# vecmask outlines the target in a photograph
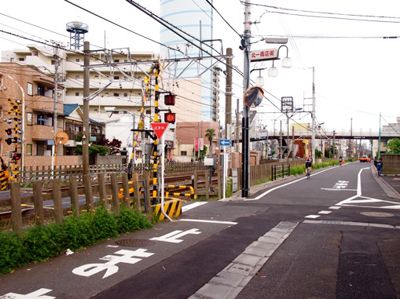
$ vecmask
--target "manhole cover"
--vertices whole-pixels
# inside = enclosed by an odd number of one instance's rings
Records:
[[[394,214],[381,212],[361,212],[361,214],[365,216],[378,217],[394,217]]]
[[[116,241],[116,244],[127,247],[142,247],[151,246],[155,244],[155,242],[147,240],[139,239],[124,239]]]

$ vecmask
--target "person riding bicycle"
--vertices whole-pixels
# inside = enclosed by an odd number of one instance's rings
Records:
[[[306,176],[307,174],[308,171],[311,172],[312,165],[312,161],[313,161],[311,157],[309,155],[306,160],[306,165],[305,163],[306,171]]]

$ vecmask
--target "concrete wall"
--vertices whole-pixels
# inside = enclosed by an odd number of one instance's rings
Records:
[[[382,160],[383,164],[383,168],[382,173],[385,174],[400,174],[400,155],[396,154],[394,155],[381,155]]]

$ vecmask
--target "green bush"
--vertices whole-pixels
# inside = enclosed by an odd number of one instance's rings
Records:
[[[150,228],[151,224],[147,221],[146,217],[134,210],[125,207],[121,207],[120,215],[116,217],[117,225],[118,229],[118,233],[123,233],[131,231],[139,230],[141,228]]]
[[[290,175],[300,175],[305,173],[305,165],[294,165],[296,166],[291,166],[290,169]]]
[[[87,246],[95,243],[94,235],[91,227],[91,223],[93,214],[91,213],[83,213],[80,218],[73,216],[69,216],[64,219],[63,227],[66,233],[66,247],[72,250],[82,249]]]
[[[109,238],[114,238],[118,236],[117,222],[115,217],[104,208],[102,207],[98,207],[93,214],[92,224],[91,227],[95,242],[103,241]]]
[[[1,243],[0,250],[0,274],[8,273],[17,268],[21,264],[23,263],[23,259],[24,253],[22,245],[22,239],[16,233],[4,232],[0,234],[0,245]]]
[[[25,257],[25,262],[29,263],[30,262],[43,261],[55,256],[61,253],[65,250],[65,232],[62,226],[58,224],[54,223],[42,227],[36,226],[37,227],[32,227],[24,232],[22,239]]]
[[[34,262],[44,261],[63,253],[68,249],[74,250],[81,249],[93,244],[107,239],[116,237],[121,233],[147,228],[151,228],[152,226],[145,216],[132,209],[121,207],[121,215],[115,216],[110,213],[103,207],[99,207],[93,212],[86,212],[77,217],[75,215],[67,216],[64,220],[62,224],[53,223],[41,227],[37,226],[26,229],[21,237],[15,233],[5,232],[0,232],[0,274],[8,273],[22,265]]]

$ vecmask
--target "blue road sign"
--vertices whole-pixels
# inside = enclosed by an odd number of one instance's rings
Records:
[[[229,146],[230,144],[230,140],[226,139],[221,139],[220,142],[220,146]]]

